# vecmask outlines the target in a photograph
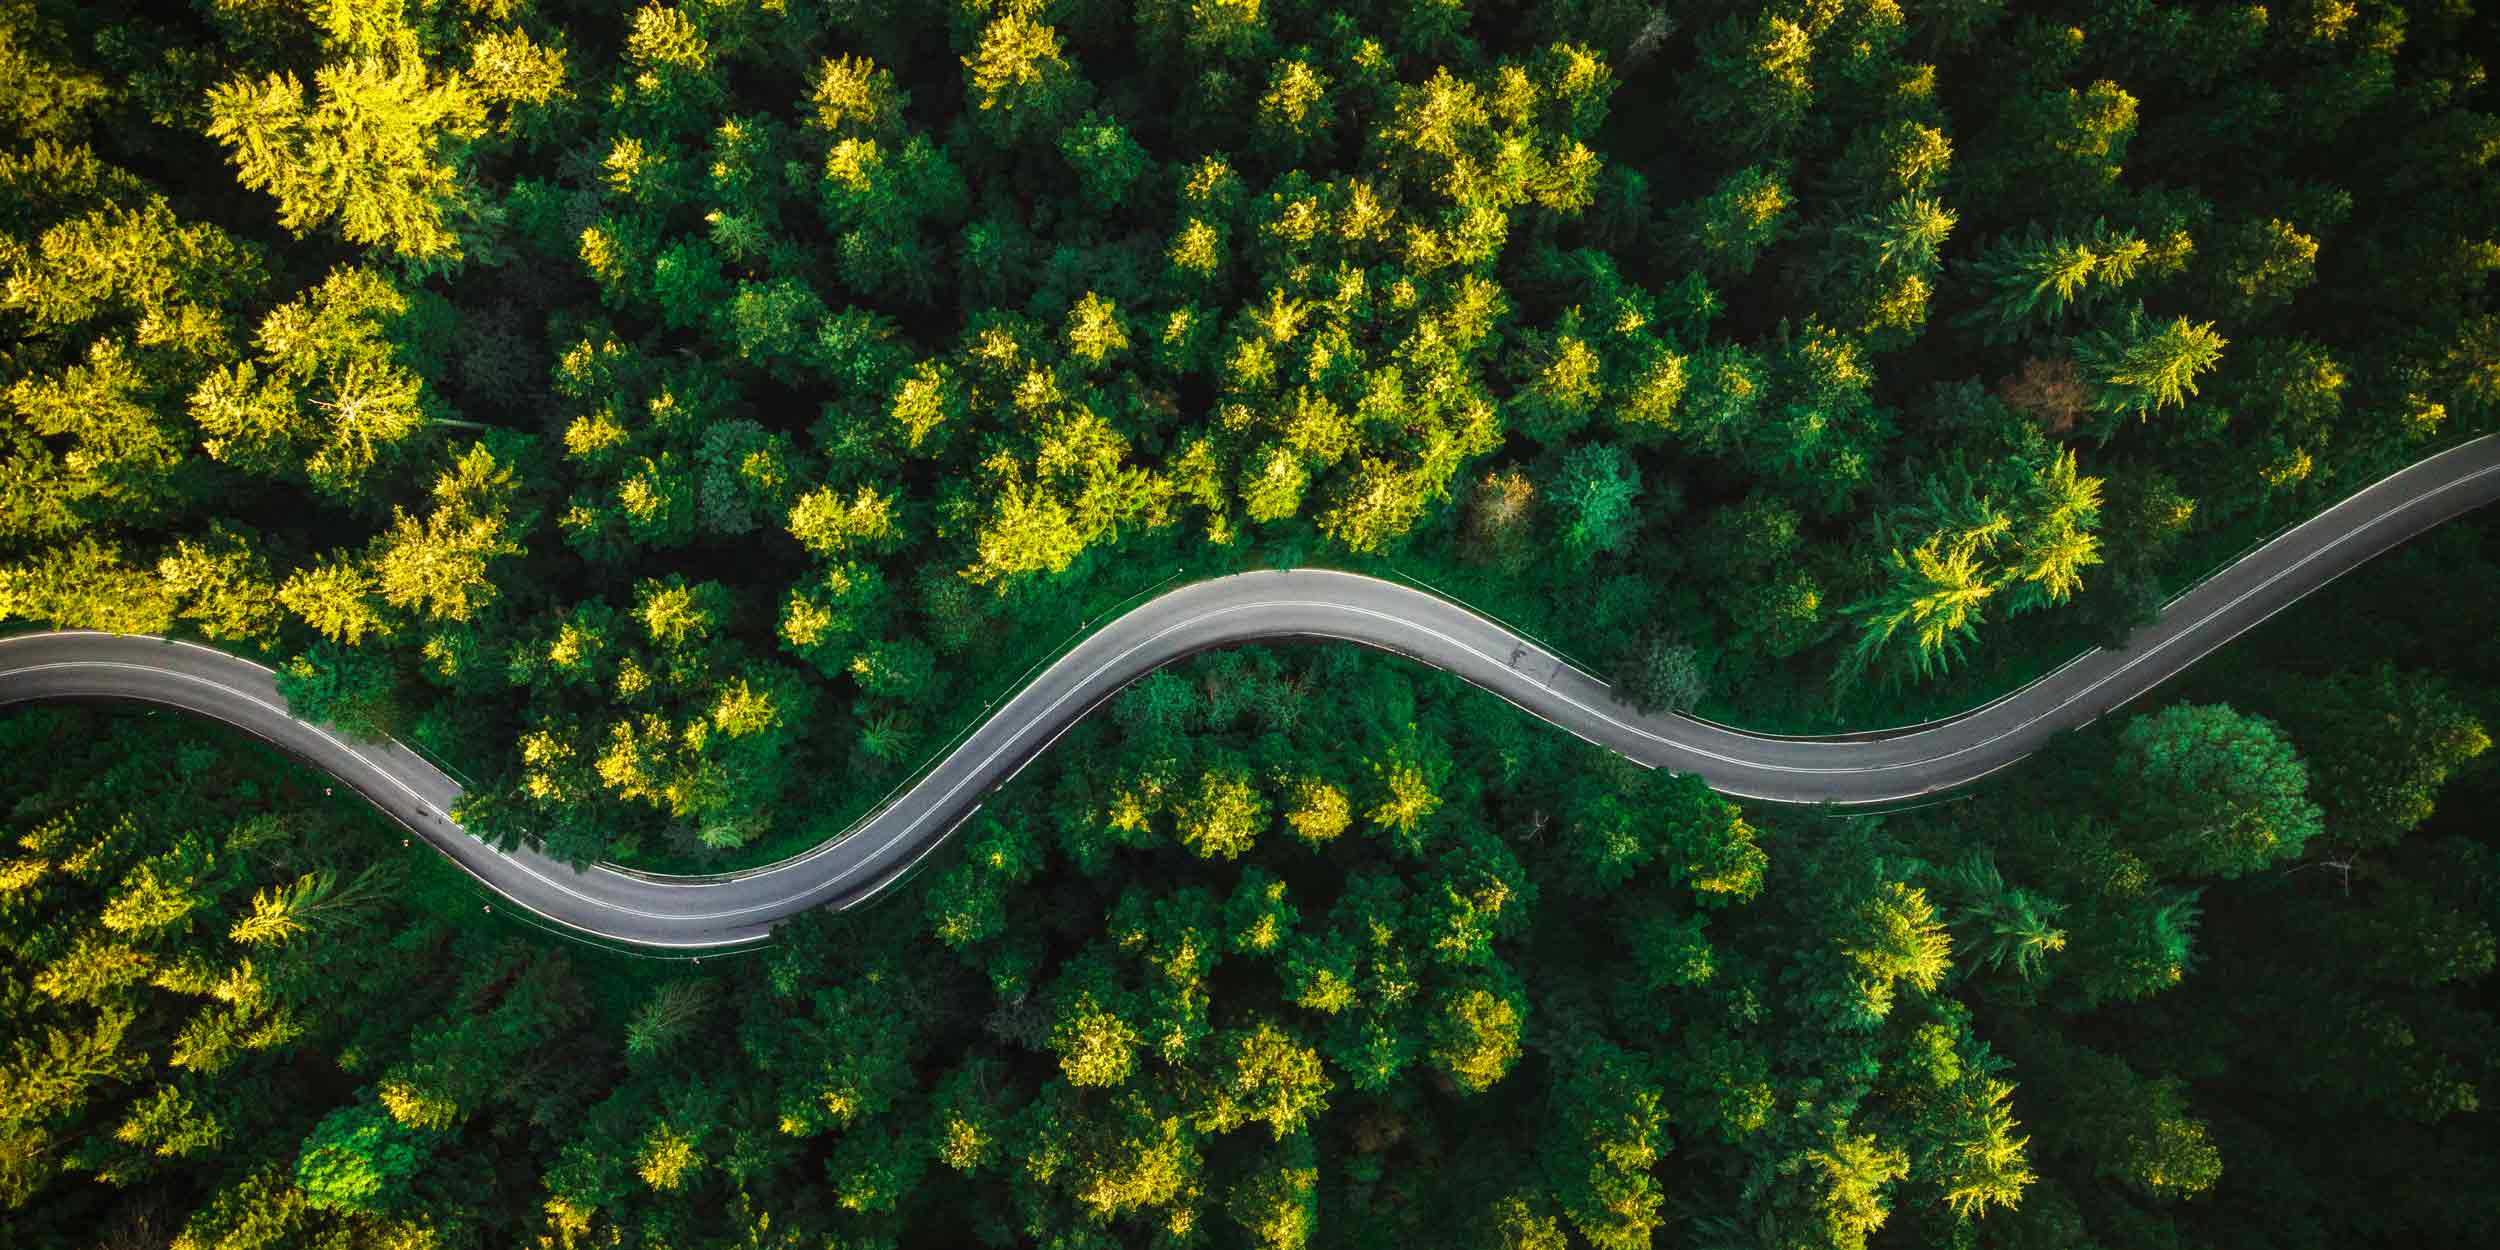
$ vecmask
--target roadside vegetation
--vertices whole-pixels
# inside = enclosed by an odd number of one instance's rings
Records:
[[[0,719],[0,751],[52,765],[0,773],[0,968],[12,1005],[0,1023],[0,1225],[23,1247],[1208,1245],[2217,1247],[2469,1245],[2493,1219],[2494,952],[2488,737],[2500,680],[2478,624],[2500,609],[2500,525],[2478,518],[2444,529],[2249,636],[2159,703],[2077,734],[1956,801],[1880,817],[1728,804],[1686,780],[1639,771],[1439,674],[1348,648],[1243,649],[1194,659],[1125,693],[997,795],[927,872],[859,912],[800,916],[766,950],[687,963],[585,947],[529,926],[346,795],[216,728],[166,715],[35,708]],[[2476,588],[2452,617],[2379,628],[2368,608],[2463,578]],[[1390,743],[1378,770],[1339,743]]]
[[[1889,725],[1972,703],[2126,629],[2247,541],[2500,418],[2500,132],[2486,79],[2492,19],[2464,2],[1640,4],[1637,0],[685,0],[634,6],[555,0],[0,0],[0,625],[179,633],[267,660],[304,714],[423,745],[470,782],[464,824],[568,858],[711,870],[785,853],[866,808],[1097,614],[1178,577],[1314,563],[1423,579],[1585,658],[1637,701],[1784,731]],[[1195,659],[1129,690],[1001,794],[909,888],[853,916],[801,918],[769,952],[681,967],[575,946],[491,912],[462,878],[279,759],[170,717],[19,709],[0,719],[0,1241],[37,1247],[1155,1245],[2271,1247],[2469,1244],[2492,1225],[2492,846],[2493,528],[2469,521],[2340,586],[2151,699],[1955,803],[1882,817],[1746,808],[1594,752],[1436,674],[1335,648],[1259,648]]]

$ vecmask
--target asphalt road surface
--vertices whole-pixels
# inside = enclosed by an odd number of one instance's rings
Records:
[[[1316,569],[1243,573],[1171,589],[1099,628],[1001,705],[950,754],[860,823],[803,854],[760,869],[698,878],[655,875],[602,865],[579,871],[531,851],[503,853],[463,832],[449,816],[462,791],[453,780],[398,742],[366,742],[290,716],[265,667],[195,643],[73,630],[0,638],[0,705],[30,701],[119,701],[167,706],[216,719],[275,744],[330,774],[441,850],[508,904],[584,933],[632,945],[693,951],[763,940],[776,920],[816,906],[851,907],[872,897],[936,848],[996,788],[1113,693],[1159,666],[1206,649],[1268,639],[1338,639],[1396,653],[1453,673],[1540,718],[1644,764],[1696,775],[1731,797],[1796,803],[1882,804],[1961,786],[2022,759],[2052,736],[2106,714],[2345,571],[2448,519],[2500,498],[2500,436],[2486,436],[2415,463],[2276,538],[2182,595],[2119,649],[2092,651],[2015,693],[1948,719],[1881,733],[1815,738],[1760,735],[1679,716],[1637,714],[1613,698],[1606,685],[1497,623],[1431,593],[1363,576]]]

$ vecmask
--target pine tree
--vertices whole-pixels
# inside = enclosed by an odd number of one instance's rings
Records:
[[[334,869],[304,874],[287,887],[255,891],[250,915],[232,925],[228,935],[231,940],[251,947],[276,947],[307,933],[352,923],[389,893],[395,883],[379,864],[365,868],[342,886]]]
[[[627,1026],[624,1043],[626,1057],[636,1062],[650,1062],[682,1046],[696,1030],[718,996],[718,986],[711,981],[677,980],[662,984],[635,1013]]]
[[[1951,969],[1952,941],[1948,930],[1922,889],[1900,882],[1888,882],[1858,904],[1850,929],[1840,942],[1843,955],[1855,965],[1851,1022],[1860,1028],[1872,1028],[1892,1011],[1897,984],[1904,982],[1922,992],[1935,992]]]
[[[1439,999],[1431,1024],[1431,1058],[1464,1092],[1481,1095],[1506,1076],[1520,1056],[1521,1009],[1513,999],[1484,988],[1448,991]]]
[[[1961,272],[1982,297],[1982,304],[1963,315],[1961,323],[1978,330],[1986,342],[2007,342],[2033,330],[2054,328],[2071,310],[2089,311],[2111,291],[2125,285],[2142,266],[2149,247],[2129,231],[2110,232],[2104,223],[2097,222],[2082,237],[2043,236],[2036,227],[1992,240]]]
[[[1267,823],[1267,807],[1245,770],[1217,766],[1202,773],[1194,793],[1177,805],[1175,831],[1181,842],[1203,858],[1235,859],[1248,850]]]
[[[1841,673],[1844,682],[1876,669],[1880,662],[1897,655],[1909,672],[1923,677],[1943,670],[1957,659],[1983,617],[1985,604],[1998,589],[1980,561],[2002,532],[2002,517],[1988,525],[1955,533],[1939,530],[1906,554],[1896,547],[1889,554],[1889,585],[1875,596],[1844,609],[1844,614],[1860,618],[1860,634]],[[1905,654],[1893,646],[1897,636],[1911,643]]]
[[[318,488],[342,496],[361,490],[366,477],[429,423],[445,422],[433,412],[419,375],[407,365],[390,331],[411,309],[406,295],[369,268],[341,268],[303,298],[283,306],[264,319],[258,335],[260,360],[221,368],[204,379],[189,400],[192,417],[208,437],[203,445],[211,456],[272,477],[302,475]]]
[[[2307,797],[2309,770],[2274,724],[2221,705],[2180,705],[2132,718],[2122,732],[2115,781],[2133,811],[2160,814],[2157,823],[2143,830],[2142,853],[2161,870],[2191,877],[2236,877],[2280,860],[2294,859],[2321,829],[2321,812]]]
[[[382,246],[424,268],[443,268],[464,259],[463,232],[481,213],[458,167],[466,144],[480,135],[484,111],[472,87],[458,75],[438,76],[415,59],[363,56],[316,70],[309,102],[301,81],[290,73],[275,73],[257,83],[238,78],[209,90],[207,133],[226,147],[244,187],[268,192],[278,200],[281,224],[300,235],[336,219],[347,241]]]
[[[1694,132],[1724,152],[1741,153],[1782,149],[1805,128],[1816,88],[1808,72],[1813,53],[1813,38],[1802,25],[1767,11],[1750,20],[1731,15],[1701,35],[1699,60],[1680,85]]]
[[[437,481],[433,489],[436,507],[421,524],[405,511],[394,509],[393,526],[376,540],[370,560],[379,594],[393,608],[421,611],[427,619],[468,622],[499,593],[488,573],[490,561],[523,553],[519,539],[529,520],[512,516],[519,485],[511,467],[500,462],[484,443],[470,447]]]
[[[1562,540],[1566,549],[1583,558],[1621,548],[1629,538],[1639,519],[1633,504],[1641,492],[1640,474],[1618,446],[1599,442],[1583,446],[1566,455],[1546,496],[1563,518]]]
[[[2022,980],[2034,980],[2044,971],[2048,956],[2064,949],[2067,935],[2053,924],[2065,907],[2026,889],[2007,886],[1992,857],[1977,852],[1954,866],[1944,879],[1954,900],[1956,945],[1967,957],[1956,976],[1978,971],[2009,971]]]
[[[960,59],[966,70],[965,79],[979,123],[998,143],[1010,147],[1027,134],[1048,133],[1076,100],[1084,86],[1074,67],[1063,55],[1066,40],[1054,29],[1023,13],[1010,11],[993,18],[981,29],[974,53]]]
[[[2197,392],[2195,378],[2216,366],[2228,341],[2215,332],[2211,323],[2196,324],[2181,316],[2162,326],[2147,322],[2139,306],[2114,327],[2091,332],[2075,340],[2074,350],[2095,390],[2093,405],[2099,411],[2115,413],[2132,412],[2144,417],[2161,410],[2182,405]]]

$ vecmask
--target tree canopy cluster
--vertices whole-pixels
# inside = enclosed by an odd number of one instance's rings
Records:
[[[2118,635],[2230,549],[2436,447],[2500,425],[2500,129],[2486,80],[2492,18],[2460,0],[1652,3],[1647,0],[89,0],[0,1],[0,624],[183,634],[268,659],[300,713],[427,747],[462,771],[470,829],[572,858],[718,866],[815,840],[909,774],[1055,638],[1167,578],[1311,562],[1422,575],[1593,659],[1637,704],[1814,719],[1898,708]],[[1323,651],[1212,655],[1139,683],[1001,794],[910,887],[860,914],[799,919],[767,954],[694,966],[637,963],[511,927],[463,881],[276,759],[166,719],[45,710],[0,718],[0,1240],[37,1247],[1162,1245],[2058,1249],[2471,1244],[2493,1226],[2493,842],[2456,811],[2488,810],[2500,561],[2478,528],[2266,645],[2282,665],[2222,667],[1961,803],[1878,818],[1751,810],[1581,748],[1389,660]]]
[[[670,963],[579,948],[494,912],[429,850],[265,751],[178,719],[43,708],[0,719],[0,748],[62,765],[0,774],[10,844],[0,858],[0,1213],[15,1245],[261,1248],[1072,1246],[2029,1247],[2468,1245],[2500,1214],[2487,1178],[2500,1148],[2481,1103],[2500,1045],[2491,999],[2500,857],[2476,810],[2495,797],[2483,723],[2500,698],[2490,655],[2438,671],[2345,661],[2305,612],[2257,637],[2262,653],[2213,678],[2248,710],[2188,697],[2085,732],[1966,801],[1881,817],[1750,809],[1505,713],[1454,679],[1346,648],[1219,652],[1147,678],[985,804],[952,851],[875,907],[795,919],[764,952]],[[2439,585],[2463,566],[2500,588],[2500,526],[2487,525],[2354,597]]]
[[[529,0],[153,5],[14,0],[0,9],[9,73],[0,156],[0,620],[190,632],[286,660],[315,706],[424,741],[476,778],[473,825],[567,854],[700,860],[810,835],[788,813],[852,811],[857,778],[909,772],[1045,642],[1162,575],[1315,560],[1418,571],[1593,657],[1643,703],[1779,714],[1966,672],[1971,653],[2061,652],[2122,630],[2226,548],[2500,414],[2499,192],[2476,16],[2467,5],[2084,5],[2016,14],[1997,4],[1653,7],[1635,0],[1148,0],[724,0],[615,6]]]

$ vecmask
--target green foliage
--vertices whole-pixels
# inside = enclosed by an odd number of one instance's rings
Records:
[[[1693,206],[1688,231],[1705,266],[1718,280],[1742,279],[1751,273],[1762,251],[1782,238],[1793,200],[1777,170],[1754,166],[1738,171]]]
[[[250,915],[236,922],[227,933],[230,940],[249,946],[279,946],[307,934],[354,923],[355,918],[389,892],[390,883],[378,865],[364,870],[342,885],[336,871],[322,870],[306,874],[285,888],[254,892]]]
[[[1565,457],[1548,496],[1563,518],[1561,540],[1565,549],[1583,558],[1622,547],[1629,538],[1641,485],[1640,475],[1618,446],[1600,443],[1580,447]]]
[[[1266,805],[1244,771],[1217,767],[1202,773],[1195,791],[1180,803],[1174,827],[1181,842],[1202,857],[1234,859],[1250,848],[1267,823]]]
[[[2035,463],[2027,475],[2013,476],[2018,512],[1974,491],[1966,478],[1932,482],[1925,503],[1902,511],[1895,523],[1927,536],[1907,553],[1897,546],[1889,550],[1889,575],[1884,589],[1843,609],[1861,620],[1857,642],[1839,675],[1845,683],[1868,671],[1933,675],[1957,661],[2000,593],[2010,615],[2064,602],[2082,587],[2082,571],[2102,561],[2098,526],[2102,481],[2081,476],[2075,454],[2066,450]]]
[[[1105,210],[1116,209],[1152,164],[1147,154],[1115,118],[1090,112],[1060,133],[1058,144],[1087,199]]]
[[[1483,1093],[1503,1078],[1520,1056],[1521,1013],[1513,1001],[1485,988],[1448,993],[1438,1005],[1431,1023],[1432,1045],[1428,1055],[1460,1089],[1470,1093]]]
[[[1702,34],[1699,60],[1683,87],[1694,131],[1721,151],[1736,153],[1781,149],[1805,124],[1815,88],[1808,68],[1813,55],[1812,36],[1795,21],[1766,12],[1754,17],[1727,16]]]
[[[2460,6],[1756,6],[1680,12],[1615,0],[1393,4],[383,4],[147,6],[0,2],[0,619],[199,637],[264,654],[293,708],[356,734],[402,734],[457,762],[472,830],[568,859],[722,868],[808,845],[904,776],[1054,641],[1170,573],[1386,559],[1606,666],[1630,703],[1797,729],[1916,719],[2117,632],[2224,551],[2500,413],[2488,93],[2474,58],[2490,19]],[[2487,675],[2473,549],[2441,548],[2439,575],[2342,614],[2372,630],[2208,693],[2265,719],[2192,706],[2109,727],[1964,802],[1861,822],[1758,809],[1581,750],[1440,679],[1327,649],[1211,658],[1145,682],[998,792],[895,905],[791,922],[776,951],[694,977],[495,941],[458,878],[378,868],[398,836],[309,803],[320,782],[164,725],[31,710],[0,720],[0,807],[0,1197],[26,1246],[1197,1244],[1996,1246],[2471,1244],[2497,1221],[2473,1108],[2488,1092]],[[2453,679],[2347,670],[2352,657],[2404,639]]]
[[[1841,940],[1842,953],[1854,964],[1852,1016],[1860,1027],[1871,1027],[1892,1011],[1897,984],[1905,983],[1922,992],[1936,991],[1950,968],[1952,945],[1948,930],[1921,889],[1893,881],[1858,906],[1852,923]]]
[[[276,685],[292,714],[323,724],[332,725],[369,740],[383,738],[398,730],[406,718],[400,672],[385,656],[324,641],[318,643],[277,670]]]
[[[2324,835],[2337,847],[2370,850],[2391,847],[2434,814],[2436,793],[2449,778],[2489,749],[2490,739],[2479,717],[2438,677],[2382,665],[2375,669],[2337,674],[2322,681],[2297,683],[2269,702],[2309,768],[2310,794],[2322,810]]]
[[[2144,268],[2150,246],[2129,231],[2110,232],[2104,223],[2098,222],[2082,237],[2042,236],[2036,230],[2017,237],[2000,237],[1983,248],[1964,274],[1981,296],[1981,305],[1965,315],[1967,322],[1993,341],[2011,340],[2032,329],[2053,328],[2072,311],[2088,311],[2105,300],[2109,290],[2124,287]]]
[[[2189,877],[2235,877],[2299,855],[2321,828],[2321,810],[2307,798],[2309,771],[2277,726],[2226,707],[2177,705],[2130,721],[2120,738],[2119,774],[2131,791],[2129,800],[2164,813],[2168,829],[2142,845],[2141,852],[2157,869]]]
[[[211,456],[255,472],[274,475],[301,472],[318,490],[341,495],[355,493],[383,460],[428,422],[420,377],[407,367],[389,333],[391,322],[408,312],[407,298],[380,275],[365,269],[339,269],[303,299],[281,307],[264,320],[257,337],[261,358],[213,372],[190,398],[191,415],[208,437],[202,446]]]
[[[1621,699],[1633,708],[1648,713],[1689,711],[1701,704],[1710,692],[1709,676],[1698,648],[1691,644],[1678,642],[1661,631],[1645,631],[1635,644],[1641,649],[1621,690]]]
[[[293,1175],[308,1205],[316,1208],[355,1211],[380,1211],[404,1201],[402,1188],[421,1163],[418,1148],[387,1118],[365,1108],[346,1108],[324,1119],[307,1139]]]
[[[300,234],[335,220],[347,242],[378,246],[422,266],[437,268],[464,259],[460,229],[479,214],[458,167],[463,141],[478,137],[484,110],[469,84],[458,75],[438,75],[419,63],[361,56],[314,71],[311,98],[293,73],[274,73],[259,82],[239,78],[210,90],[208,135],[226,147],[244,186],[276,197],[280,224]]]
[[[1638,1056],[1599,1045],[1582,1058],[1583,1067],[1566,1078],[1551,1112],[1543,1164],[1570,1224],[1594,1247],[1646,1247],[1663,1221],[1664,1193],[1649,1173],[1669,1145],[1664,1092],[1646,1079]]]
[[[1956,972],[2006,972],[2030,981],[2042,975],[2049,956],[2065,949],[2066,933],[2053,925],[2064,906],[2023,888],[2008,886],[1991,858],[1976,854],[1955,865],[1945,878],[1956,899],[1954,924],[1967,960]]]
[[[1011,11],[993,18],[981,28],[974,53],[962,58],[969,101],[991,136],[1001,144],[1013,144],[1026,134],[1044,130],[1066,110],[1082,86],[1073,66],[1063,55],[1064,39],[1055,29],[1025,14]]]
[[[2179,316],[2165,325],[2150,324],[2138,310],[2130,312],[2121,325],[2085,336],[2075,343],[2077,355],[2096,390],[2095,406],[2107,412],[2133,412],[2141,416],[2183,404],[2196,392],[2195,377],[2216,366],[2227,343],[2210,322],[2199,325]]]
[[[684,1044],[694,1034],[717,995],[717,986],[707,981],[672,981],[663,984],[633,1016],[626,1029],[624,1049],[630,1060],[653,1061]]]

